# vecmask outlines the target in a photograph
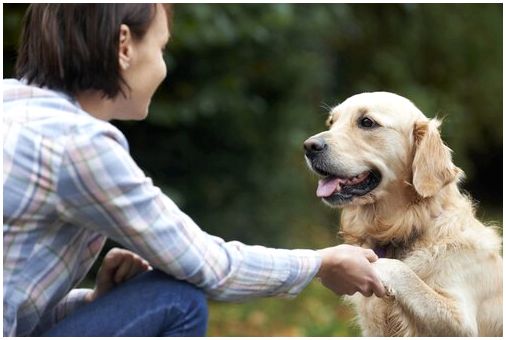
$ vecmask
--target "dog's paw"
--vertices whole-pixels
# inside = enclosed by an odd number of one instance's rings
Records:
[[[379,278],[382,282],[385,288],[387,296],[395,296],[398,284],[400,283],[407,267],[404,263],[398,260],[392,259],[381,258],[372,264]]]

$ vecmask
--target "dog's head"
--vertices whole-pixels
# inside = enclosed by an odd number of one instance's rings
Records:
[[[443,187],[456,179],[461,171],[452,164],[451,151],[442,141],[438,129],[440,122],[436,119],[429,120],[412,102],[396,94],[384,92],[361,93],[351,97],[331,110],[327,123],[329,130],[310,137],[304,143],[306,161],[312,170],[322,177],[318,182],[317,195],[326,203],[332,206],[357,205],[374,203],[389,193],[401,190],[407,184],[419,196],[424,198],[433,196]]]

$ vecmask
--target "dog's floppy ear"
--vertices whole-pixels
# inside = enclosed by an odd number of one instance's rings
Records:
[[[451,156],[451,150],[443,143],[438,129],[441,123],[439,119],[432,119],[427,121],[420,121],[415,123],[413,134],[415,146],[415,152],[412,165],[413,175],[413,185],[418,194],[424,198],[433,196],[447,184],[455,180],[461,174],[461,170],[453,164]]]

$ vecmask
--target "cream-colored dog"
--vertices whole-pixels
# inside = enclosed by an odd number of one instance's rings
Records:
[[[373,264],[388,293],[386,298],[368,297],[356,294],[350,298],[357,312],[359,324],[365,336],[502,336],[502,273],[501,240],[495,228],[485,226],[476,219],[471,199],[459,191],[458,183],[463,174],[452,162],[450,149],[443,144],[438,129],[440,122],[436,119],[429,119],[407,99],[391,93],[377,92],[355,95],[333,109],[328,120],[329,130],[310,137],[304,144],[308,164],[321,178],[318,183],[317,196],[331,206],[342,207],[341,230],[345,242],[373,249],[381,258]]]

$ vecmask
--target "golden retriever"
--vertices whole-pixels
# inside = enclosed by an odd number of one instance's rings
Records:
[[[458,184],[464,173],[452,163],[451,151],[443,142],[438,131],[440,120],[429,119],[410,101],[393,93],[375,92],[355,95],[331,110],[328,122],[329,130],[310,137],[304,144],[306,162],[320,177],[316,195],[330,206],[342,208],[341,231],[345,242],[375,250],[380,259],[373,264],[388,293],[385,298],[367,297],[357,294],[349,298],[357,313],[359,326],[365,336],[502,336],[502,272],[501,239],[494,227],[486,227],[476,219],[471,199],[459,191]]]

